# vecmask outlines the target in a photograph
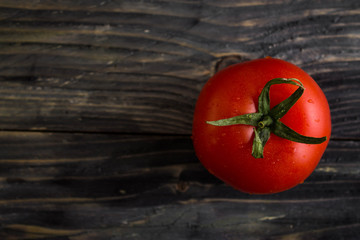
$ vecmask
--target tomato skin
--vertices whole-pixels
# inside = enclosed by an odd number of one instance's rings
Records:
[[[331,131],[331,122],[329,105],[323,92],[314,80],[300,68],[288,62],[279,59],[269,58],[264,58],[233,65],[215,74],[204,86],[198,98],[194,113],[192,137],[195,151],[198,158],[208,171],[228,184],[241,191],[256,194],[264,194],[280,192],[291,188],[303,182],[315,169],[329,142]],[[297,78],[302,82],[306,91],[290,110],[280,119],[283,123],[302,135],[317,137],[327,136],[327,140],[320,144],[308,144],[293,142],[271,134],[264,150],[264,158],[255,158],[251,155],[254,136],[253,126],[243,125],[221,126],[213,126],[205,122],[228,118],[249,113],[257,112],[258,100],[259,95],[267,82],[275,78]],[[298,87],[284,83],[270,87],[270,106],[272,107],[289,97]]]

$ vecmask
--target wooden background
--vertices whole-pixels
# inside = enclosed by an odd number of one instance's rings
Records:
[[[300,240],[323,239],[360,239],[360,1],[354,0],[85,0],[0,0],[0,240],[27,239],[80,240],[197,239],[215,240],[256,239]],[[234,190],[213,177],[200,165],[194,153],[190,137],[193,111],[197,97],[203,85],[217,70],[233,63],[269,56],[292,62],[311,74],[327,96],[332,112],[333,132],[331,141],[318,167],[305,183],[285,192],[272,195],[249,195]]]

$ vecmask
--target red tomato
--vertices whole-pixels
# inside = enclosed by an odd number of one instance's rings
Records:
[[[302,182],[313,172],[322,156],[329,142],[331,131],[331,123],[329,106],[326,98],[319,86],[310,76],[297,66],[282,60],[270,58],[265,58],[233,65],[215,74],[204,86],[197,101],[194,115],[192,136],[196,155],[209,172],[233,187],[244,192],[259,194],[264,194],[280,192],[291,188]],[[256,158],[252,156],[252,148],[254,137],[254,127],[242,124],[227,126],[214,126],[207,123],[207,121],[213,121],[250,113],[258,112],[258,98],[266,83],[275,78],[295,78],[301,81],[305,89],[303,94],[291,108],[280,120],[283,123],[298,133],[307,136],[320,138],[326,136],[327,140],[320,144],[306,144],[288,140],[271,133],[263,152],[263,158]],[[270,87],[270,109],[290,96],[299,87],[289,84],[277,84]]]

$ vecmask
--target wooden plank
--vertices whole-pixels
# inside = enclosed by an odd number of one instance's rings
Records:
[[[307,239],[356,239],[359,235],[359,225],[355,216],[350,211],[359,211],[358,199],[346,200],[323,200],[311,203],[304,201],[269,201],[265,202],[235,201],[229,201],[225,198],[212,201],[206,200],[198,202],[182,203],[158,207],[135,207],[131,209],[104,202],[95,202],[91,204],[48,204],[46,208],[37,211],[26,205],[22,205],[23,215],[15,215],[20,221],[26,217],[33,217],[30,224],[4,224],[1,236],[5,239],[52,239],[74,239],[78,240],[89,239],[164,239],[175,238],[180,240],[187,239],[236,239],[240,238],[251,239]],[[39,223],[46,225],[39,228]]]
[[[250,195],[239,192],[224,184],[208,173],[196,159],[189,136],[93,134],[8,132],[0,132],[0,144],[2,151],[0,162],[0,239],[155,239],[236,239],[240,238],[255,239],[314,239],[318,238],[333,239],[355,239],[359,236],[360,162],[359,156],[360,143],[356,141],[331,141],[328,148],[315,172],[302,184],[289,191],[272,195]]]
[[[209,0],[132,0],[44,1],[0,0],[0,130],[0,229],[0,239],[84,240],[163,239],[279,239],[360,239],[360,193],[360,131],[358,127],[360,118],[359,49],[360,2],[356,0],[341,1],[335,0],[266,1],[262,0],[227,1]],[[302,184],[288,191],[272,195],[250,195],[236,191],[209,174],[196,159],[190,138],[192,115],[197,96],[207,79],[220,69],[230,64],[265,56],[272,56],[293,62],[311,74],[325,92],[332,110],[333,134],[329,146],[314,173]]]
[[[97,132],[190,134],[193,109],[198,95],[204,83],[216,70],[220,63],[235,62],[267,56],[277,57],[295,63],[311,74],[323,89],[329,100],[333,122],[333,137],[337,139],[359,139],[360,92],[359,79],[359,15],[357,10],[360,6],[358,0],[344,1],[294,1],[285,4],[281,1],[157,1],[39,1],[3,0],[0,5],[0,108],[2,115],[0,129]]]

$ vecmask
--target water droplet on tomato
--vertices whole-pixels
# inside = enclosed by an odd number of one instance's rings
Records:
[[[314,101],[312,99],[308,99],[307,102],[313,104],[314,104]]]

